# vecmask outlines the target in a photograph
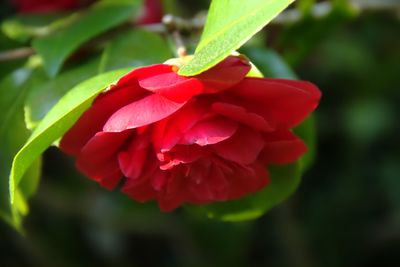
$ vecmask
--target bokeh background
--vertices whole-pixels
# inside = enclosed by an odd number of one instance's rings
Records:
[[[262,67],[262,62],[270,62],[271,49],[279,54],[301,79],[312,81],[321,87],[323,98],[315,116],[318,135],[315,162],[303,177],[300,187],[288,200],[274,208],[258,220],[238,223],[225,223],[189,215],[184,209],[162,214],[154,204],[138,205],[117,192],[109,192],[77,173],[71,160],[53,147],[44,154],[43,175],[38,192],[31,200],[30,213],[25,222],[25,236],[20,235],[3,222],[0,222],[0,267],[33,266],[142,266],[146,267],[165,266],[212,266],[331,267],[400,267],[400,20],[400,1],[371,1],[358,1],[362,9],[349,8],[349,1],[327,1],[329,9],[317,8],[324,5],[310,1],[302,1],[290,11],[301,15],[297,18],[288,17],[275,21],[249,42],[244,51],[268,73],[268,67]],[[165,1],[172,12],[188,17],[208,7],[208,1]],[[14,9],[3,0],[0,4],[0,19],[6,19]],[[18,62],[1,65],[2,73],[7,73]],[[6,39],[0,46],[3,50],[12,43]]]

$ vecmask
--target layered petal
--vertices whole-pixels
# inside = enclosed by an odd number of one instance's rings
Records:
[[[247,74],[251,67],[245,60],[238,57],[230,56],[225,60],[218,64],[213,68],[198,75],[190,77],[180,76],[176,72],[172,71],[172,67],[167,68],[167,67],[154,66],[150,69],[146,69],[146,72],[154,71],[153,75],[149,75],[137,74],[140,86],[149,91],[160,94],[173,101],[182,102],[189,100],[193,96],[203,93],[215,93],[227,89],[240,82]]]
[[[150,139],[148,133],[142,133],[144,134],[137,135],[131,140],[127,150],[123,151],[118,154],[118,158],[119,166],[121,170],[125,177],[128,177],[132,179],[136,179],[144,172],[146,160],[148,159],[150,144]]]
[[[185,132],[189,130],[200,121],[214,116],[214,114],[210,113],[210,104],[206,102],[197,100],[195,101],[191,101],[172,116],[156,124],[154,128],[154,132],[153,143],[158,150],[162,151],[168,151],[176,145],[182,138]]]
[[[118,86],[122,86],[129,85],[133,83],[136,83],[138,79],[143,79],[159,74],[172,72],[172,66],[164,64],[156,64],[152,65],[139,68],[137,68],[133,70],[119,79],[117,83]]]
[[[195,125],[189,130],[185,132],[179,143],[188,145],[192,144],[196,144],[202,146],[216,144],[225,140],[231,137],[236,131],[238,127],[238,123],[234,121],[230,120],[220,117],[214,117],[209,119],[201,121]]]
[[[238,101],[248,110],[256,113],[264,117],[270,125],[280,129],[288,129],[297,126],[309,114],[315,109],[318,104],[321,95],[319,90],[312,84],[307,82],[278,79],[252,78],[246,78],[240,83],[228,92],[234,96],[239,97]]]
[[[240,106],[228,103],[218,102],[212,103],[212,109],[218,114],[224,115],[226,117],[241,123],[249,126],[256,130],[268,132],[273,130],[273,127],[261,116],[255,113],[249,112],[244,108]]]
[[[122,175],[118,162],[117,154],[132,134],[132,130],[119,133],[114,133],[100,132],[90,139],[86,145],[82,149],[76,161],[77,168],[86,175],[96,181],[102,183],[109,188],[113,188],[118,182]]]
[[[139,127],[148,125],[161,120],[169,116],[183,107],[185,103],[180,103],[174,102],[158,94],[152,94],[132,103],[121,108],[112,115],[105,124],[102,131],[111,132],[120,132],[129,129],[134,129]]]
[[[196,145],[186,146],[188,145],[178,145],[173,148],[173,150],[163,153],[158,153],[157,156],[160,162],[160,170],[168,170],[173,168],[183,163],[186,164],[191,163],[201,158],[207,158],[211,153],[207,148]],[[189,171],[190,167],[184,172]]]
[[[259,154],[263,148],[265,143],[260,133],[253,130],[247,127],[240,127],[232,137],[222,142],[212,145],[212,149],[214,150],[216,154],[225,159],[231,161],[244,165],[252,163],[256,160]]]
[[[204,85],[204,93],[215,93],[220,92],[229,88],[235,85],[245,78],[246,74],[250,71],[251,67],[247,60],[243,58],[234,56],[230,56],[212,68],[198,75],[194,76],[201,81]]]
[[[103,126],[112,114],[123,106],[135,101],[144,95],[143,90],[139,88],[137,84],[133,83],[131,85],[122,87],[114,87],[110,90],[98,96],[90,108],[83,113],[83,114],[69,131],[62,137],[60,144],[60,148],[66,153],[73,155],[78,155],[83,146],[98,132],[102,131]]]
[[[255,162],[245,167],[243,166],[235,168],[233,174],[230,178],[230,185],[228,199],[237,199],[251,193],[259,191],[267,185],[269,181],[269,174],[265,166],[257,162]]]
[[[271,163],[276,164],[287,164],[293,162],[297,160],[307,151],[307,147],[303,141],[289,130],[284,130],[266,134],[264,135],[265,145],[263,150],[260,156],[262,162],[267,164]]]
[[[141,87],[154,93],[159,94],[173,101],[179,102],[183,102],[188,100],[195,95],[197,95],[203,92],[203,85],[198,79],[181,76],[174,72],[167,73],[163,73],[154,75],[150,77],[139,79],[139,83]]]

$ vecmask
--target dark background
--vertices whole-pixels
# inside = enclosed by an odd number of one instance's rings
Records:
[[[31,211],[25,222],[25,237],[15,233],[5,222],[0,222],[0,267],[21,266],[200,266],[343,267],[391,267],[400,266],[400,31],[400,7],[380,10],[369,8],[358,13],[350,12],[344,5],[337,5],[329,15],[319,18],[310,15],[295,23],[272,24],[256,37],[259,46],[260,41],[279,52],[294,69],[300,78],[316,83],[323,91],[323,98],[316,114],[318,137],[317,157],[312,168],[304,175],[301,185],[292,197],[257,220],[239,223],[226,223],[194,217],[182,209],[169,213],[161,213],[154,204],[139,205],[117,192],[109,192],[76,173],[72,161],[53,147],[45,153],[42,179],[38,192],[30,201]],[[206,2],[170,1],[178,6],[182,13],[189,14],[208,7]],[[0,8],[3,17],[7,6],[1,1]]]

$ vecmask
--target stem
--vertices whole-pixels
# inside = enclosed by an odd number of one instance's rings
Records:
[[[183,40],[181,34],[181,32],[185,31],[190,29],[191,25],[190,21],[170,15],[165,15],[162,20],[165,27],[167,31],[170,35],[176,48],[177,54],[178,57],[182,58],[186,56],[187,56],[187,51]]]
[[[24,58],[28,57],[34,54],[35,52],[33,48],[29,47],[21,47],[23,48],[19,48],[11,50],[0,52],[0,62]]]
[[[178,57],[182,58],[186,56],[187,56],[187,51],[181,36],[179,32],[180,31],[175,31],[171,34],[176,47]]]

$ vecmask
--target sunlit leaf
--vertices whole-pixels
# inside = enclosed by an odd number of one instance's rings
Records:
[[[25,112],[25,118],[28,129],[34,129],[40,121],[47,113],[60,99],[64,95],[72,88],[81,82],[97,74],[99,66],[99,60],[96,59],[77,66],[67,71],[62,73],[56,77],[45,82],[32,87],[28,93],[24,108]]]
[[[100,65],[100,70],[105,71],[127,67],[134,67],[147,65],[161,63],[173,56],[172,55],[167,42],[158,35],[153,33],[137,29],[120,33],[118,37],[112,40],[107,46],[102,56],[102,59]]]
[[[178,73],[187,76],[198,74],[214,66],[236,50],[260,30],[276,16],[288,6],[294,0],[249,0],[245,1],[237,0],[213,0],[210,7],[205,27],[199,43],[196,49],[193,59],[180,69]]]
[[[23,176],[32,164],[41,154],[47,148],[55,141],[63,135],[75,122],[84,111],[88,108],[95,97],[111,83],[126,73],[131,69],[122,69],[96,76],[78,85],[70,91],[55,105],[38,125],[28,140],[15,157],[13,161],[10,177],[10,193],[12,205],[15,205],[15,195],[19,185],[23,180]]]

